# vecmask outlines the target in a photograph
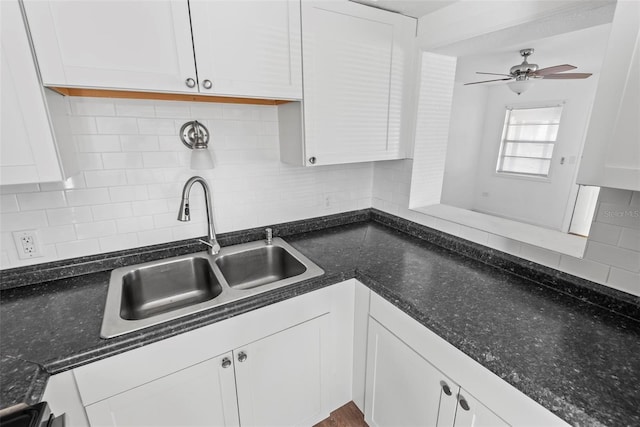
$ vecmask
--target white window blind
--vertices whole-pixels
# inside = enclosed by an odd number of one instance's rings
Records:
[[[506,111],[500,150],[496,169],[498,173],[514,174],[541,177],[548,177],[554,148],[557,137],[563,105],[556,105],[547,107],[523,108],[508,107]]]

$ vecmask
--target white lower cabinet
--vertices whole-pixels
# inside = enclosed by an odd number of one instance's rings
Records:
[[[232,353],[228,353],[158,379],[88,406],[86,412],[91,426],[137,427],[142,426],[200,426],[204,425],[227,426],[239,426],[233,366],[223,367],[223,360],[231,361]]]
[[[565,422],[463,353],[381,297],[372,292],[370,302],[365,403],[365,420],[371,427],[430,426],[480,427],[525,426],[567,426]]]
[[[455,384],[411,348],[373,319],[370,319],[368,338],[368,356],[366,399],[365,404],[367,421],[371,427],[397,426],[441,426],[452,425],[456,409]]]
[[[488,426],[498,427],[509,425],[461,388],[452,380],[437,369],[418,353],[372,318],[369,327],[369,340],[366,405],[366,419],[371,427],[398,426]]]
[[[74,426],[225,426],[310,426],[326,418],[331,411],[351,400],[353,367],[355,279],[344,282],[265,307],[210,325],[92,363],[52,377],[44,396],[55,413],[66,412]]]

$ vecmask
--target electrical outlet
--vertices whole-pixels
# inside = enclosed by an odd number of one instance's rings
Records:
[[[40,246],[39,238],[37,230],[25,230],[21,231],[12,232],[18,255],[20,259],[27,259],[41,257],[43,256]]]

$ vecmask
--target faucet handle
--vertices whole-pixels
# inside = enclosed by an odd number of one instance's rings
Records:
[[[273,233],[271,228],[267,228],[265,229],[266,237],[266,243],[267,245],[271,245],[272,243]]]
[[[221,247],[217,241],[214,241],[213,243],[200,239],[196,239],[200,242],[210,247],[210,253],[214,255],[219,253]]]

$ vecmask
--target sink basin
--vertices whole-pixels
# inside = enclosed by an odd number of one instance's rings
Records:
[[[144,319],[152,316],[213,299],[222,293],[222,287],[215,275],[207,259],[194,257],[147,266],[136,269],[124,275],[122,279],[122,291],[120,315],[123,319],[130,320]]]
[[[109,338],[131,332],[204,310],[211,309],[278,288],[322,275],[323,270],[280,238],[274,238],[271,245],[258,241],[222,248],[217,255],[209,255],[207,251],[115,269],[111,274],[101,332],[102,337]]]
[[[306,267],[282,247],[270,245],[255,249],[247,250],[220,256],[214,261],[230,287],[237,289],[252,289],[270,283],[300,275],[306,271]]]

